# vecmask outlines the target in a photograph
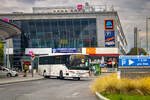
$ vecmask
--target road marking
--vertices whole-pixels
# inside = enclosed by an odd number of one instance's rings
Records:
[[[78,96],[79,94],[80,93],[76,92],[71,95],[73,96]]]

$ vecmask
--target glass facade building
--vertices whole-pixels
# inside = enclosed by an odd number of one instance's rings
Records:
[[[97,45],[96,20],[95,18],[85,18],[83,19],[48,19],[30,20],[19,20],[13,21],[14,24],[19,25],[22,31],[22,35],[19,37],[14,37],[13,39],[15,48],[16,47],[21,47],[21,49],[26,48],[73,48],[92,47],[96,47]],[[15,43],[16,40],[20,40],[22,45]]]
[[[13,62],[11,66],[18,67],[20,66],[21,68],[21,62],[20,62],[23,58],[21,57],[25,56],[25,49],[28,48],[73,48],[92,47],[97,47],[97,35],[96,22],[96,18],[85,18],[81,19],[47,19],[27,20],[13,20],[12,23],[16,25],[21,29],[22,33],[23,34],[13,37],[13,51],[12,62]],[[27,59],[31,58],[29,57],[25,58]]]

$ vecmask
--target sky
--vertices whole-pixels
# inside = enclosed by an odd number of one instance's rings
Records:
[[[124,33],[127,39],[128,45],[128,50],[133,47],[134,43],[133,44],[134,38],[134,27],[137,27],[139,31],[141,43],[141,47],[145,48],[146,46],[146,17],[150,17],[150,0],[0,0],[0,13],[11,12],[17,12],[15,11],[22,12],[32,12],[32,7],[45,7],[64,6],[75,6],[78,4],[85,4],[83,3],[88,2],[92,5],[105,5],[112,6],[112,4],[117,12],[118,10],[118,12],[122,26]],[[150,32],[150,19],[149,21],[149,34]],[[150,41],[149,43],[149,48],[150,46]]]

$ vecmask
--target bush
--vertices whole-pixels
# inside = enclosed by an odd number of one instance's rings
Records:
[[[103,94],[127,94],[132,95],[130,94],[137,95],[135,94],[140,95],[150,95],[150,77],[141,78],[137,79],[124,79],[126,78],[122,79],[118,79],[117,76],[117,74],[112,74],[112,75],[105,77],[100,77],[96,80],[93,82],[92,87],[92,92],[95,93],[96,91]]]

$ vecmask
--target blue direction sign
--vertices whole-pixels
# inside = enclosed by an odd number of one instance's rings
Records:
[[[150,56],[119,56],[119,66],[150,66]]]

